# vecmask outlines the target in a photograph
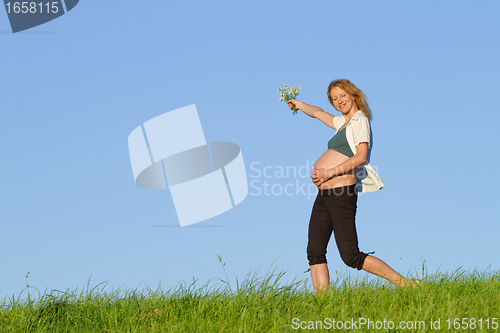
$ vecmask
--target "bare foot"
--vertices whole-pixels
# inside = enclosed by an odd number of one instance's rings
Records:
[[[423,282],[421,280],[417,279],[404,279],[401,283],[400,288],[404,288],[405,289],[409,287],[413,287],[414,288],[418,286],[421,286]]]

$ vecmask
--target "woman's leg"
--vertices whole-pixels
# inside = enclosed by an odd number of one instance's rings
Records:
[[[350,185],[336,188],[330,190],[328,195],[322,196],[331,216],[331,222],[336,243],[340,255],[343,262],[349,267],[361,270],[367,254],[360,251],[358,245],[358,240],[355,221],[357,205],[357,195],[355,185]]]
[[[335,194],[324,198],[326,203],[330,210],[336,242],[342,259],[347,265],[358,270],[362,269],[366,271],[386,279],[399,287],[413,285],[414,281],[405,278],[395,271],[383,261],[373,256],[371,256],[359,251],[358,245],[358,241],[355,223],[355,219],[357,204],[357,194],[354,187],[350,186],[336,189]]]
[[[388,265],[384,262],[376,257],[368,255],[365,259],[362,269],[368,272],[383,278],[393,283],[398,287],[402,287],[415,284],[415,281],[405,278],[395,271]],[[320,293],[327,290],[329,286],[329,271],[326,263],[322,264],[312,265],[310,267],[312,283],[316,294]]]
[[[365,259],[362,269],[370,273],[374,274],[378,276],[386,279],[394,284],[398,287],[403,287],[409,285],[413,285],[414,281],[405,278],[391,268],[391,267],[381,260],[373,256],[368,255]]]
[[[315,293],[318,294],[327,290],[329,286],[329,273],[328,268],[326,263],[322,264],[311,265],[310,267],[311,277]]]
[[[314,204],[309,224],[307,254],[309,262],[312,282],[316,294],[326,290],[329,285],[329,274],[327,266],[326,254],[326,250],[332,231],[331,217],[328,209],[324,204],[322,197],[319,192]]]
[[[324,198],[331,215],[334,233],[338,249],[342,259],[347,265],[358,270],[362,269],[366,271],[386,279],[399,287],[413,284],[413,281],[405,278],[395,271],[383,261],[373,256],[369,256],[364,253],[359,251],[358,245],[358,241],[355,223],[355,219],[357,204],[357,194],[354,186],[348,186],[335,189],[334,194]]]

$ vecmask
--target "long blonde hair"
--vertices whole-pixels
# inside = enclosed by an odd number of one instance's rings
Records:
[[[360,110],[365,114],[368,119],[372,119],[372,114],[365,97],[364,93],[358,88],[350,81],[346,79],[340,79],[333,81],[329,84],[327,94],[330,103],[333,107],[333,101],[331,95],[331,90],[336,87],[338,87],[354,97],[355,102],[359,110]]]

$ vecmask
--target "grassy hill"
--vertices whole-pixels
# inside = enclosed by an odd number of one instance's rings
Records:
[[[330,290],[316,297],[304,281],[280,283],[284,273],[269,272],[263,278],[251,273],[233,289],[228,285],[221,287],[210,287],[208,283],[196,289],[195,284],[182,284],[171,290],[154,289],[108,292],[104,292],[104,285],[81,291],[53,292],[41,295],[28,294],[24,299],[5,299],[0,305],[0,332],[289,332],[305,330],[332,331],[384,332],[399,331],[426,332],[453,332],[473,330],[479,332],[500,332],[500,272],[483,273],[459,270],[451,274],[434,274],[423,278],[424,284],[416,288],[398,289],[382,280],[355,280],[341,277],[331,283]]]

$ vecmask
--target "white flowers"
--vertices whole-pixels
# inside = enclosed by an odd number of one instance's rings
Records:
[[[283,87],[285,88],[281,87],[277,90],[280,92],[280,97],[279,101],[288,101],[292,99],[295,99],[299,94],[299,90],[302,88],[299,86],[296,88],[290,87],[292,88],[288,88],[288,86]],[[298,110],[297,110],[294,105],[293,110],[293,114],[296,114]]]

